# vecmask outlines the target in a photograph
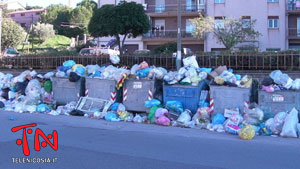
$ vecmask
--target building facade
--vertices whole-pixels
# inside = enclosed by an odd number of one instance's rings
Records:
[[[25,29],[29,29],[31,25],[32,24],[40,21],[40,18],[41,14],[46,12],[46,10],[44,9],[32,9],[34,10],[29,10],[19,11],[8,13],[8,16],[22,27]]]
[[[295,0],[288,0],[287,9],[286,13],[287,13],[288,18],[287,29],[288,34],[287,32],[288,45],[289,49],[300,49],[300,2]]]
[[[262,35],[256,39],[250,40],[237,45],[236,48],[239,49],[251,49],[255,48],[260,50],[258,51],[270,51],[287,50],[286,27],[287,18],[285,12],[286,6],[286,0],[221,0],[212,0],[207,2],[207,16],[214,18],[216,22],[222,18],[237,18],[256,20],[255,29],[257,31]],[[205,51],[215,51],[224,50],[225,47],[210,33],[205,40]]]
[[[127,39],[125,43],[125,47],[128,52],[132,52],[136,50],[140,50],[145,49],[153,50],[157,47],[163,44],[171,42],[176,42],[177,38],[177,0],[128,0],[128,2],[133,1],[142,4],[145,8],[146,12],[149,17],[152,29],[147,33],[142,36],[135,38],[131,38]],[[198,51],[203,51],[204,47],[204,41],[193,37],[192,34],[192,25],[188,20],[199,16],[199,12],[204,14],[205,10],[205,0],[183,0],[182,3],[182,46],[190,49],[195,52]],[[98,0],[98,7],[108,4],[118,4],[121,0]],[[111,37],[105,37],[101,38],[98,38],[98,44],[103,45],[113,38]]]
[[[256,49],[260,51],[275,51],[300,48],[300,2],[296,0],[182,0],[181,10],[182,12],[182,47],[190,48],[193,52],[204,51],[208,52],[225,50],[224,45],[219,42],[211,32],[205,39],[197,39],[192,36],[193,27],[189,20],[199,16],[199,13],[214,18],[217,23],[222,22],[222,18],[241,18],[246,20],[256,20],[255,28],[261,35],[255,39],[250,39],[235,46],[235,49],[245,50],[252,49]],[[157,47],[165,43],[172,42],[176,42],[177,34],[177,0],[131,0],[143,5],[150,20],[152,28],[148,33],[140,37],[133,39],[129,39],[126,41],[126,45],[131,52],[137,49],[146,49],[153,50]],[[120,0],[98,0],[98,7],[107,4],[118,4]],[[99,43],[104,43],[112,39],[111,38],[99,38]]]

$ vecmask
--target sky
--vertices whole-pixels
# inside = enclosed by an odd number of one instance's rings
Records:
[[[61,4],[59,3],[66,5],[68,5],[69,0],[18,0],[19,2],[25,6],[26,6],[26,4],[30,6],[34,6],[36,5],[44,7],[46,7],[52,4]],[[71,0],[71,6],[74,7],[75,7],[77,3],[81,1],[82,0]]]

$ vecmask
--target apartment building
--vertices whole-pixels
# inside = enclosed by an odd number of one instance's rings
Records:
[[[19,11],[8,13],[8,16],[22,27],[25,29],[29,29],[32,23],[35,23],[40,21],[40,17],[42,13],[46,12],[46,10],[44,9],[32,9],[34,10],[29,10]]]
[[[125,43],[125,47],[127,48],[128,52],[132,52],[138,49],[146,49],[153,50],[157,47],[163,44],[170,42],[176,42],[177,38],[177,0],[128,0],[128,2],[133,1],[142,4],[145,8],[146,12],[149,17],[152,27],[150,31],[144,35],[136,38],[129,38]],[[206,6],[205,5],[205,0],[182,0],[182,46],[190,49],[195,52],[198,51],[203,51],[204,47],[204,40],[195,38],[192,35],[193,26],[191,24],[189,20],[199,16],[199,13],[205,13]],[[121,0],[98,0],[98,8],[106,4],[118,4]],[[102,45],[108,42],[112,37],[106,37],[102,38],[98,38],[98,44]]]
[[[286,28],[286,0],[211,0],[207,2],[207,15],[215,19],[217,24],[222,24],[222,18],[241,18],[245,20],[246,23],[248,19],[256,20],[255,30],[261,33],[260,37],[256,39],[252,39],[245,42],[241,43],[236,46],[237,49],[258,49],[261,51],[272,51],[285,50],[287,49]],[[224,50],[225,47],[211,34],[205,39],[205,51],[217,51]]]
[[[211,32],[205,39],[197,39],[193,37],[191,32],[194,29],[189,20],[196,17],[201,13],[205,16],[209,16],[215,19],[217,24],[222,24],[222,18],[242,18],[246,22],[250,20],[256,20],[255,29],[262,35],[255,39],[250,39],[235,46],[235,49],[256,49],[260,51],[275,51],[300,48],[300,2],[296,0],[182,0],[181,11],[182,9],[182,43],[183,47],[190,48],[193,52],[200,51],[218,51],[225,50],[224,45],[219,42]],[[175,42],[177,37],[177,0],[131,0],[143,5],[152,25],[152,29],[146,34],[140,37],[133,39],[127,39],[126,46],[130,52],[138,49],[148,49],[153,50],[160,45],[169,42]],[[99,7],[105,4],[118,4],[121,0],[99,0],[98,3]],[[104,43],[110,40],[112,38],[100,38],[98,42]]]
[[[300,49],[300,2],[295,0],[288,0],[287,9],[287,11],[286,12],[288,17],[287,32],[288,45],[289,49]]]

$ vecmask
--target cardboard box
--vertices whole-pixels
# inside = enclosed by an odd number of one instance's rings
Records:
[[[233,115],[239,115],[240,113],[238,108],[235,108],[231,109],[225,109],[224,114],[224,116],[228,118],[232,116]]]

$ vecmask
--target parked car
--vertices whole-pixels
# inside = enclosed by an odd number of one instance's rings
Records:
[[[12,48],[9,48],[5,49],[3,56],[6,57],[12,57],[21,56],[20,51],[19,53],[16,49]]]
[[[120,55],[120,52],[118,50],[112,49],[102,47],[100,48],[85,48],[81,49],[80,54],[81,55],[86,56],[90,56],[94,55],[95,56],[99,56],[103,54],[104,55]]]
[[[150,54],[151,51],[147,49],[142,49],[144,50],[137,50],[132,53],[134,54],[138,54],[136,55],[142,54],[140,55]]]
[[[100,48],[84,48],[82,49],[81,49],[79,53],[81,54],[79,55],[86,56],[100,56],[102,53]]]

